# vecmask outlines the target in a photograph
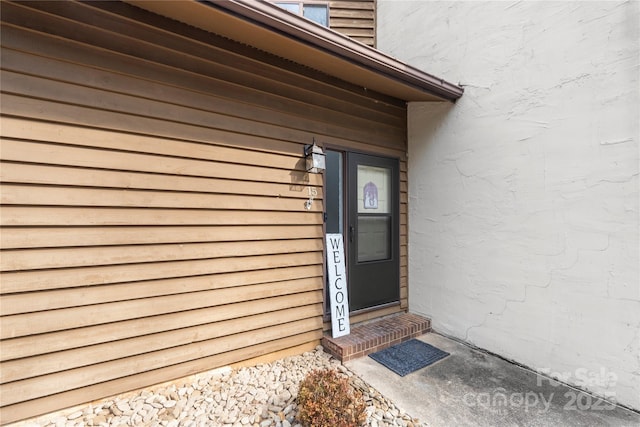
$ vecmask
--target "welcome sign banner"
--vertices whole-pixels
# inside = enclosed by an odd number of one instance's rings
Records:
[[[326,235],[327,259],[327,267],[329,283],[332,331],[332,337],[335,338],[350,334],[349,311],[348,297],[345,264],[343,238],[342,234],[335,234],[331,233]]]

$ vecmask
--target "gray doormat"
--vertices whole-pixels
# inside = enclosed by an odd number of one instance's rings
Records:
[[[450,354],[417,339],[412,339],[405,342],[377,352],[368,355],[373,359],[399,375],[404,376],[438,361]]]

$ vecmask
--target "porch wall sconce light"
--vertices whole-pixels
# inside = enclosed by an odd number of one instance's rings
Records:
[[[313,144],[305,145],[304,149],[304,153],[306,160],[306,168],[307,172],[316,174],[321,173],[326,169],[325,154],[321,148],[315,144],[315,138]]]

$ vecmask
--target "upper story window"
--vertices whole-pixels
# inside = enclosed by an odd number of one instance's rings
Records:
[[[274,1],[275,4],[295,14],[301,15],[324,26],[329,26],[329,7],[328,2],[318,2],[296,1]]]

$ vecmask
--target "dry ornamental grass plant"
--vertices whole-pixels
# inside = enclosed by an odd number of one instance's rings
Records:
[[[347,378],[339,376],[334,369],[323,369],[310,372],[301,383],[297,399],[299,410],[298,418],[307,427],[358,427],[363,425],[366,419],[364,403],[361,392],[352,389]]]

